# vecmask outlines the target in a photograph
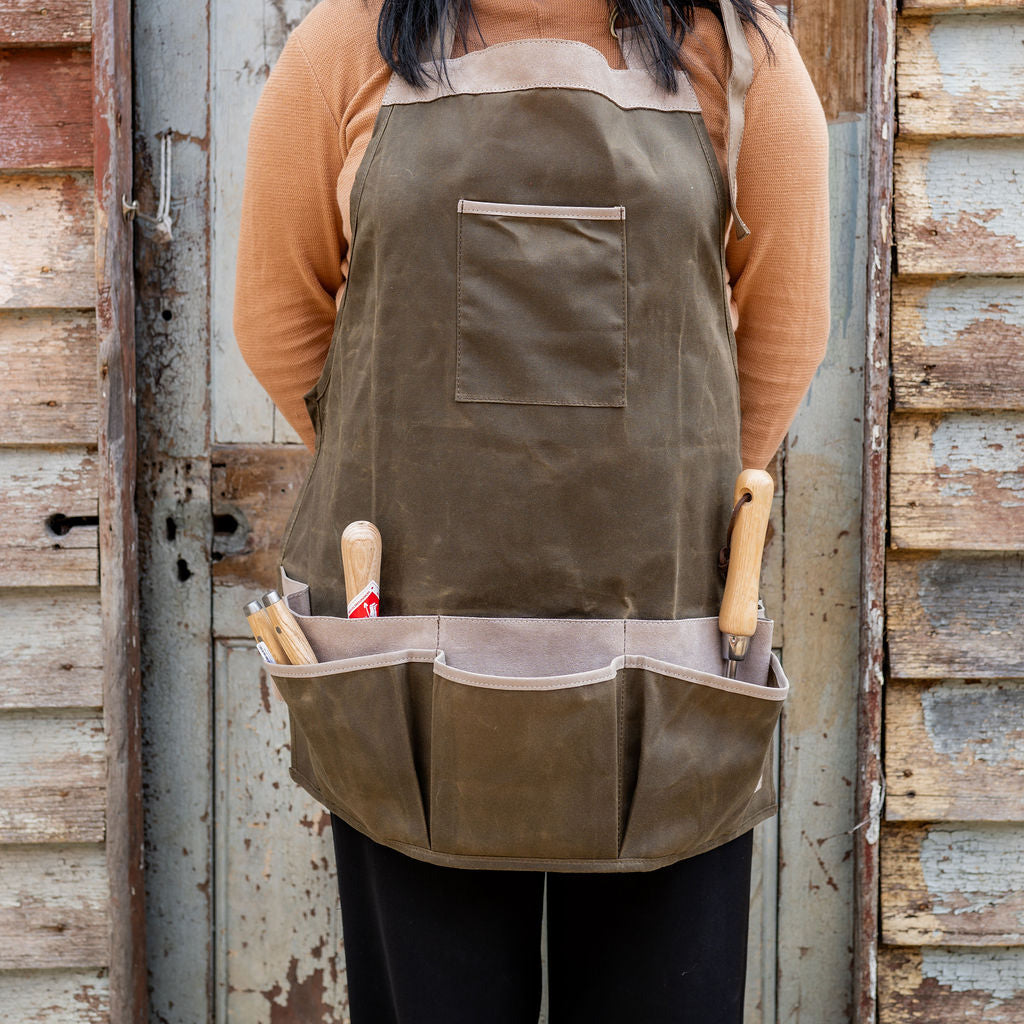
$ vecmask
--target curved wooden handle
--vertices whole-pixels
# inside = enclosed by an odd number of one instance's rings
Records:
[[[317,657],[284,599],[279,598],[265,605],[265,610],[277,640],[292,664],[317,664]]]
[[[351,603],[371,581],[376,582],[379,590],[382,543],[379,531],[373,523],[366,521],[356,521],[349,524],[343,532],[341,539],[341,547],[347,603]]]
[[[756,631],[758,597],[761,565],[774,489],[774,484],[769,474],[762,470],[744,470],[737,478],[734,494],[734,504],[749,492],[751,499],[740,508],[731,538],[728,574],[719,619],[720,632],[732,635],[750,637]]]

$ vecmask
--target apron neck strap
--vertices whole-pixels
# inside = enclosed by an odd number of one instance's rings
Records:
[[[728,183],[731,209],[737,238],[742,239],[750,232],[739,215],[736,200],[736,183],[738,162],[744,126],[744,108],[746,95],[753,78],[753,60],[740,19],[731,0],[720,0],[720,4],[727,43],[730,51],[730,73],[728,83],[728,128],[727,151]]]
[[[745,98],[753,77],[753,60],[740,19],[731,0],[719,0],[727,44],[730,52],[730,70],[727,88],[728,130],[727,141],[727,169],[729,200],[737,237],[741,239],[750,233],[739,214],[736,201],[738,161],[744,126],[744,114]],[[612,33],[618,39],[627,68],[631,70],[647,70],[634,27],[629,25],[615,26],[620,12],[614,4],[611,9],[610,24]]]

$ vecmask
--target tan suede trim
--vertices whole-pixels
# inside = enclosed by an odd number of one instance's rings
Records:
[[[621,206],[605,207],[550,206],[520,204],[506,204],[460,199],[458,205],[459,212],[465,214],[531,218],[554,218],[596,220],[625,220],[625,208]]]
[[[568,40],[528,39],[492,45],[446,62],[447,76],[441,82],[431,77],[424,88],[418,89],[394,74],[384,95],[383,106],[431,102],[452,95],[498,93],[541,88],[577,89],[600,94],[623,109],[699,112],[700,108],[692,85],[680,71],[678,92],[671,94],[662,89],[645,70],[612,70],[602,54],[587,44]]]

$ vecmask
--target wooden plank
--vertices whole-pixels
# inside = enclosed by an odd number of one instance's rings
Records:
[[[92,95],[91,56],[89,47],[74,47],[19,48],[0,50],[0,109],[5,110],[4,131],[0,136],[0,169],[48,168],[92,168]]]
[[[1024,619],[1021,615],[1021,595],[1024,591],[1024,554],[941,553],[933,555],[904,555],[894,552],[889,559],[886,587],[891,675],[895,678],[933,679],[950,677],[997,678],[1024,676]]]
[[[879,1024],[941,1024],[945,1022],[978,1021],[987,1024],[1017,1024],[1024,1019],[1024,949],[1011,947],[981,948],[926,947],[919,949],[889,946],[881,951],[879,965]]]
[[[30,587],[61,586],[96,586],[98,570],[97,545],[97,460],[94,454],[81,449],[0,449],[0,479],[6,480],[4,517],[0,517],[0,569],[4,585]]]
[[[901,135],[968,136],[1004,136],[1024,134],[1024,21],[1019,7],[1006,13],[955,15],[930,19],[903,19],[899,31],[899,129]]]
[[[885,811],[887,820],[980,821],[1024,821],[1024,680],[960,680],[950,679],[931,682],[891,682],[887,688],[885,758],[887,785]]]
[[[0,0],[0,44],[33,45],[52,43],[88,43],[91,38],[91,0],[48,0],[44,5],[35,0]]]
[[[107,737],[105,866],[110,881],[108,958],[111,1020],[139,1022],[149,1019],[144,862],[139,569],[139,542],[136,505],[137,468],[135,303],[133,226],[123,218],[123,195],[132,195],[134,116],[131,0],[93,0],[93,69],[94,205],[97,215],[94,256],[98,350],[96,384],[99,397],[98,438],[101,593],[104,678],[103,721]]]
[[[99,718],[28,712],[0,714],[0,843],[65,842],[102,842],[105,834],[105,754],[102,722]]]
[[[5,625],[5,670],[0,679],[0,709],[50,708],[100,708],[102,704],[102,673],[101,622],[98,592],[90,588],[62,590],[0,590],[0,619]]]
[[[209,337],[212,212],[210,81],[217,63],[211,57],[211,19],[217,6],[202,0],[180,0],[175,4],[134,3],[131,29],[138,86],[134,100],[135,194],[144,210],[154,210],[159,192],[160,132],[173,129],[173,195],[182,202],[174,208],[174,244],[163,245],[148,228],[135,231],[137,278],[138,495],[142,657],[145,683],[142,694],[146,850],[145,879],[150,1018],[165,1024],[190,1024],[215,1020],[213,981],[213,707],[210,608],[210,345],[195,342]],[[267,20],[269,30],[280,14],[271,6],[245,10],[234,4],[235,17]]]
[[[854,933],[853,827],[856,823],[854,793],[857,768],[856,726],[859,617],[863,386],[866,280],[866,184],[862,170],[868,135],[864,118],[830,124],[832,277],[832,307],[846,311],[834,330],[825,360],[789,432],[785,470],[784,596],[786,629],[785,666],[795,685],[782,713],[781,802],[779,821],[778,1020],[801,1024],[847,1019],[854,996],[851,955]]]
[[[882,752],[883,698],[885,679],[885,638],[884,593],[888,488],[888,433],[892,267],[893,152],[895,132],[895,62],[896,0],[875,0],[870,4],[869,107],[867,218],[868,250],[864,400],[860,586],[860,638],[858,654],[856,825],[852,828],[854,865],[853,936],[853,1019],[867,1023],[877,1020],[877,972],[880,872],[878,844],[885,783]]]
[[[299,1024],[306,1021],[342,1021],[347,1013],[341,930],[329,813],[292,782],[287,772],[289,736],[286,704],[276,698],[252,644],[219,643],[216,656],[216,747],[218,752],[216,786],[216,904],[218,1021],[240,1020],[250,1024]]]
[[[70,846],[26,846],[0,847],[0,969],[22,970],[36,968],[75,967],[103,967],[108,963],[108,886],[103,847],[98,845],[79,844]]]
[[[791,30],[823,105],[827,119],[834,121],[843,113],[863,113],[866,108],[866,79],[865,56],[868,44],[866,6],[862,0],[789,0]]]
[[[941,139],[933,141],[897,141],[895,180],[896,198],[895,234],[900,274],[1014,274],[1024,272],[1024,177],[1018,171],[1024,163],[1024,139]]]
[[[234,337],[233,313],[239,226],[244,178],[244,162],[249,126],[269,70],[275,64],[289,32],[312,6],[309,0],[292,0],[286,5],[264,6],[262,18],[240,17],[238,3],[215,4],[211,9],[211,64],[210,131],[218,141],[211,155],[212,228],[211,251],[211,429],[214,443],[273,443],[279,417],[270,399],[246,365]]]
[[[93,179],[89,171],[65,174],[13,174],[0,176],[0,251],[4,256],[0,263],[0,307],[93,307],[96,301],[96,287],[94,253],[94,222]]]
[[[900,6],[901,14],[913,16],[936,14],[943,14],[967,12],[976,13],[992,10],[1019,9],[1020,0],[903,0]]]
[[[1024,410],[1024,280],[1015,277],[959,278],[927,282],[897,281],[893,296],[893,327],[892,350],[895,408],[900,410],[968,408]]]
[[[957,823],[914,826],[887,826],[882,833],[882,872],[886,882],[882,895],[883,942],[895,945],[1024,945],[1024,831],[1019,823],[1002,825]]]
[[[893,417],[890,436],[891,544],[897,548],[981,550],[1020,550],[1024,536],[1024,413],[954,412],[943,414],[907,414]]]
[[[247,637],[251,634],[241,611],[242,605],[279,584],[278,563],[285,525],[311,463],[311,456],[303,446],[285,445],[224,445],[212,450],[212,489],[214,524],[214,561],[212,569],[214,600],[214,631],[219,636]]]
[[[96,383],[91,369],[95,366],[97,349],[96,323],[93,313],[82,311],[6,311],[0,311],[0,379],[5,401],[0,409],[0,444],[95,444],[97,428],[97,404]]]
[[[743,1024],[776,1024],[776,988],[778,928],[778,817],[774,816],[755,826],[753,839],[747,966]],[[779,735],[777,729],[775,740],[775,779],[778,787],[779,751]]]
[[[109,989],[106,971],[38,970],[0,972],[0,1005],[3,1005],[6,1024],[109,1024]]]
[[[0,968],[19,970],[36,968],[105,966],[107,950],[107,880],[101,847],[89,845],[69,846],[20,846],[0,848]]]

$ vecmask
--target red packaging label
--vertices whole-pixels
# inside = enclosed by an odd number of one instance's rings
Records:
[[[378,617],[379,611],[379,589],[376,581],[370,581],[348,605],[348,618],[363,618]]]

